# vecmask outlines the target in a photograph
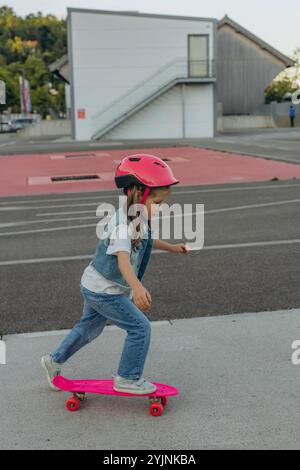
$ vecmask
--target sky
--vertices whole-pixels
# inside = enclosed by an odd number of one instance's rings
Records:
[[[68,7],[110,10],[137,10],[142,13],[153,13],[189,16],[210,17],[220,19],[226,14],[246,28],[285,54],[291,56],[294,50],[300,47],[300,0],[252,0],[246,2],[242,0],[211,0],[207,1],[195,0],[81,0],[59,0],[58,2],[51,0],[0,0],[0,6],[6,5],[12,7],[18,15],[22,16],[40,11],[44,14],[54,14],[61,18],[66,16]]]

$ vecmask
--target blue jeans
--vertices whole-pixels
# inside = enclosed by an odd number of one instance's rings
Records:
[[[59,363],[64,363],[77,351],[100,335],[109,319],[118,327],[127,331],[127,336],[125,340],[124,346],[118,370],[118,374],[122,377],[130,379],[138,379],[142,377],[147,354],[149,349],[151,334],[151,324],[148,319],[135,305],[126,295],[120,294],[93,293],[81,285],[80,288],[84,300],[83,315],[80,322],[76,324],[60,345],[51,355],[54,360]]]

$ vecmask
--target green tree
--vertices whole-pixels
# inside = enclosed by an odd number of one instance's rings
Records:
[[[275,78],[265,91],[265,102],[269,103],[272,101],[282,102],[284,98],[287,93],[293,93],[300,85],[300,48],[296,48],[293,54],[293,59],[295,63],[294,67],[288,68],[279,74],[279,76]]]
[[[6,82],[7,92],[7,106],[11,106],[14,112],[20,112],[19,79],[21,68],[24,72],[25,77],[30,83],[32,107],[44,116],[51,110],[57,113],[65,111],[64,84],[49,71],[48,65],[67,52],[67,29],[66,20],[57,18],[53,15],[44,15],[40,12],[23,17],[17,16],[13,9],[3,5],[0,9],[0,77]],[[51,95],[49,91],[49,82],[56,92]]]
[[[13,75],[10,71],[3,67],[0,67],[0,79],[4,81],[6,86],[6,103],[7,107],[12,107],[14,113],[15,112],[19,112],[19,86]]]
[[[294,89],[293,84],[293,80],[287,77],[280,80],[274,80],[265,91],[265,100],[267,104],[273,101],[282,102],[284,97],[287,93],[293,93]]]

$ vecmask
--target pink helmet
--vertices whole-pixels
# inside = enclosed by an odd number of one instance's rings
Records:
[[[137,154],[124,157],[115,170],[115,183],[118,188],[124,188],[126,191],[133,184],[146,186],[141,203],[144,203],[149,193],[151,188],[157,187],[170,186],[180,182],[175,178],[171,169],[163,160],[156,156],[145,154]]]
[[[124,157],[115,170],[115,183],[118,188],[126,188],[133,184],[142,185],[152,188],[155,187],[160,187],[173,185],[180,182],[175,178],[171,169],[162,159],[154,155],[142,154],[138,154]]]

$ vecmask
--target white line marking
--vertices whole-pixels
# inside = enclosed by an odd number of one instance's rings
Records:
[[[100,203],[95,202],[91,203],[70,204],[53,205],[45,206],[34,206],[18,208],[9,208],[9,210],[6,206],[5,208],[0,207],[0,211],[15,210],[23,210],[21,211],[30,210],[36,210],[57,208],[72,207],[91,206],[98,206],[96,205]]]
[[[230,210],[238,210],[246,208],[258,207],[262,207],[264,206],[281,204],[299,202],[300,200],[296,199],[297,200],[279,201],[280,202],[265,203],[250,205],[240,206],[233,208],[229,208],[210,210],[205,212],[205,213],[209,213],[220,212]],[[58,212],[36,214],[36,216],[44,217],[46,216],[65,215],[80,214],[80,213],[84,214],[95,213],[95,211],[89,210],[85,211],[76,211],[62,212],[58,211]],[[67,220],[69,219],[65,219],[63,220]]]
[[[257,208],[280,205],[296,203],[300,202],[300,199],[293,199],[295,200],[282,201],[249,205],[231,207],[204,211],[204,214],[204,215],[217,213],[234,211]],[[0,224],[0,228],[7,226],[17,226],[29,224],[44,223],[72,220],[97,219],[99,218],[96,216],[87,216],[87,217],[55,219],[39,220],[28,221],[20,222],[15,222]],[[67,227],[62,227],[45,229],[41,229],[25,231],[9,232],[0,233],[0,236],[16,235],[20,234],[33,233],[39,233],[45,231],[69,230],[71,227],[65,226]],[[96,230],[96,224],[94,225],[85,225],[73,226],[72,228],[81,228],[94,227]],[[183,215],[188,216],[195,215],[203,213],[203,211],[195,211],[191,213],[186,213]],[[182,217],[182,214],[171,214],[171,218]],[[161,219],[169,218],[167,216],[162,216]]]
[[[26,230],[14,232],[10,232],[0,233],[0,237],[2,236],[6,236],[30,234],[48,232],[57,231],[70,230],[75,229],[92,228],[96,229],[96,225],[94,224],[86,224],[84,225],[80,225],[61,227],[43,229],[27,230]]]
[[[43,220],[36,220],[24,221],[14,222],[4,223],[0,223],[0,228],[14,226],[18,226],[36,224],[44,223],[59,222],[63,222],[77,220],[79,220],[98,219],[98,217],[96,216],[85,216],[87,217],[80,216],[80,217],[60,218],[55,218]]]
[[[6,261],[0,262],[0,266],[5,266],[23,264],[47,263],[50,262],[71,261],[83,260],[92,258],[92,255],[73,255],[75,256],[56,257],[31,259],[17,260]]]
[[[194,247],[190,247],[190,251],[196,251],[194,252],[216,250],[245,248],[258,247],[271,246],[300,244],[300,239],[294,239],[292,240],[263,241],[257,242],[243,243],[233,244],[217,245],[205,246],[202,248]],[[18,260],[14,260],[4,261],[0,262],[0,266],[5,266],[27,264],[43,263],[69,261],[74,261],[90,259],[94,256],[92,255],[76,255],[74,256],[53,257],[45,258],[28,259]],[[155,254],[172,254],[163,250],[153,250],[152,253]]]
[[[4,209],[0,207],[0,210],[23,210],[27,208],[25,208],[17,207],[17,205],[35,204],[37,203],[50,202],[54,203],[57,202],[76,201],[96,199],[99,200],[99,199],[116,198],[121,195],[118,190],[113,190],[115,194],[98,195],[85,197],[68,198],[54,199],[27,200],[13,201],[0,202],[0,206],[3,205],[9,207]],[[263,190],[267,189],[280,189],[294,187],[300,187],[300,183],[296,184],[276,184],[264,186],[249,186],[237,187],[215,188],[208,189],[186,190],[173,190],[172,195],[175,196],[182,194],[211,193],[225,192],[236,191],[245,191],[259,189]],[[78,204],[73,204],[69,205],[45,206],[42,205],[28,208],[29,209],[38,209],[76,206],[74,207],[81,206]],[[97,203],[97,200],[93,203],[87,204],[81,204],[84,205],[93,205]],[[15,207],[10,208],[10,204]]]
[[[245,243],[237,244],[217,245],[211,246],[207,246],[202,249],[206,250],[215,250],[222,249],[243,248],[253,247],[266,246],[270,246],[296,244],[300,243],[300,239],[294,239],[292,240],[285,240],[258,242]],[[190,251],[198,251],[197,248],[194,248]]]
[[[55,216],[60,215],[64,215],[83,214],[87,214],[92,213],[90,214],[95,214],[96,211],[94,210],[87,210],[83,211],[71,211],[63,212],[59,211],[55,212],[35,214],[37,218],[38,217]]]
[[[289,204],[300,202],[300,199],[295,199],[293,200],[281,201],[266,203],[248,205],[232,207],[220,209],[216,209],[205,211],[204,214],[209,214],[222,212],[240,210],[256,208],[272,206],[278,205]],[[192,214],[196,214],[196,211],[195,213]]]

